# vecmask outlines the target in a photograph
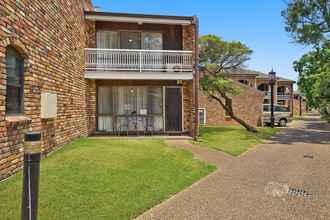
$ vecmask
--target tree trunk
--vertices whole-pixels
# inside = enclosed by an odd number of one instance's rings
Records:
[[[218,101],[221,106],[225,109],[232,119],[239,123],[241,125],[245,128],[246,128],[246,130],[250,132],[256,133],[259,131],[256,128],[250,125],[240,118],[235,115],[233,111],[232,106],[229,106],[225,105],[221,99],[213,95],[210,96],[210,97]],[[226,100],[230,100],[229,99],[226,95],[222,94],[221,93],[222,97]]]
[[[233,114],[229,114],[231,117],[233,119],[244,127],[249,131],[255,133],[259,132],[258,131],[256,128],[250,125],[241,119],[237,117]]]

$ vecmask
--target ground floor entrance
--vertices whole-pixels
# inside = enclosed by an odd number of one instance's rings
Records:
[[[131,86],[101,85],[97,87],[97,131],[114,134],[134,134],[141,135],[145,134],[178,133],[183,132],[183,115],[182,92],[182,86],[156,86],[158,85],[148,86],[147,85]]]

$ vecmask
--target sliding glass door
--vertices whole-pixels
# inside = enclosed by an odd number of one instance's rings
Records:
[[[109,87],[103,86],[98,88],[98,130],[108,132],[118,133],[127,132],[164,132],[163,104],[163,92],[162,87],[136,86],[130,87],[129,86],[125,87]]]
[[[162,33],[156,32],[150,32],[128,31],[97,31],[97,48],[118,49],[133,49],[154,50],[163,50],[163,37]]]
[[[123,49],[141,49],[141,36],[140,32],[127,31],[124,31],[120,32],[120,48]]]

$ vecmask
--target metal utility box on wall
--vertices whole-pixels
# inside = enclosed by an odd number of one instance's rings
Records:
[[[44,119],[56,118],[57,116],[57,94],[44,92],[44,93],[41,94],[41,118]]]

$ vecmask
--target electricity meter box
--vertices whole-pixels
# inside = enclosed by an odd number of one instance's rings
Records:
[[[41,118],[43,119],[47,119],[56,118],[57,116],[57,94],[51,93],[47,93],[45,92],[41,94]]]

